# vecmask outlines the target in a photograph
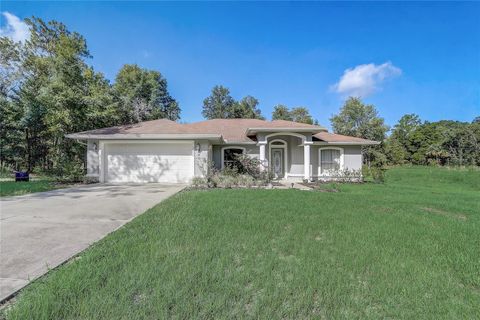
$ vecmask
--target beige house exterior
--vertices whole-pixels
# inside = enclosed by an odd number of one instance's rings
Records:
[[[359,171],[362,166],[362,146],[379,144],[375,141],[329,133],[324,127],[282,120],[268,121],[253,119],[216,119],[186,124],[181,124],[165,119],[160,119],[140,123],[81,132],[67,135],[68,138],[87,141],[87,176],[102,183],[146,183],[151,182],[174,183],[189,183],[193,177],[203,177],[211,162],[216,169],[222,169],[231,162],[235,154],[242,153],[260,160],[263,170],[271,170],[277,179],[294,180],[331,180],[346,170]]]

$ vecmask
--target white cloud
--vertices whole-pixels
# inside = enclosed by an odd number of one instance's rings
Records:
[[[380,86],[386,79],[398,76],[402,73],[401,69],[394,66],[391,62],[387,62],[380,65],[368,64],[359,65],[353,68],[345,70],[344,73],[338,82],[331,87],[336,92],[345,95],[361,97],[365,97],[382,88]]]
[[[6,25],[0,28],[0,36],[9,38],[16,42],[22,42],[26,40],[30,37],[30,32],[27,24],[20,19],[16,16],[6,11],[2,13],[6,20]]]

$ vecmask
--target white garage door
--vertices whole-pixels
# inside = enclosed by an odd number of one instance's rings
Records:
[[[194,175],[193,142],[177,142],[173,143],[114,143],[105,145],[105,182],[122,183],[135,183],[158,182],[181,183],[188,183]]]

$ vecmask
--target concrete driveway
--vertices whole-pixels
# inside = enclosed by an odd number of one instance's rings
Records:
[[[156,204],[183,189],[185,186],[173,185],[147,184],[145,185],[92,185],[51,191],[1,199],[0,204],[0,302],[8,297],[36,278],[62,263]]]

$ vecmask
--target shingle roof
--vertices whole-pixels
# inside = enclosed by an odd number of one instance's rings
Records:
[[[378,142],[376,141],[354,137],[337,134],[326,132],[319,132],[321,133],[314,134],[313,137],[318,139],[321,141],[329,143],[347,143],[356,144],[354,143],[363,144],[378,144]]]
[[[167,119],[159,119],[155,120],[142,122],[135,124],[118,126],[75,133],[66,136],[71,138],[82,139],[106,137],[114,135],[118,138],[129,135],[146,135],[150,136],[157,135],[216,135],[221,136],[225,142],[231,143],[254,142],[252,138],[247,135],[248,130],[254,128],[258,130],[263,129],[267,130],[272,128],[272,131],[284,129],[295,129],[311,131],[315,137],[322,141],[329,142],[341,142],[364,143],[372,141],[363,139],[338,135],[326,132],[324,127],[282,120],[267,121],[256,119],[215,119],[185,124],[178,123]]]

